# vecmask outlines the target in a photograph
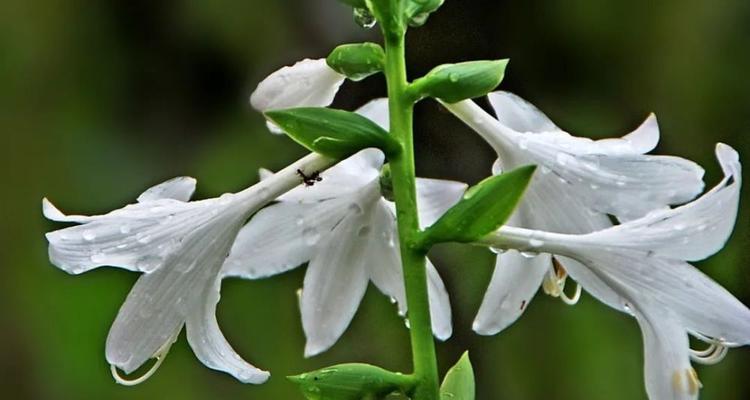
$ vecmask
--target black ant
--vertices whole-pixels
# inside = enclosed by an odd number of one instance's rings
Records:
[[[305,186],[309,187],[313,186],[316,182],[320,182],[324,179],[320,176],[320,172],[318,171],[313,172],[310,176],[306,175],[301,169],[297,169],[297,174],[301,177],[303,182]]]

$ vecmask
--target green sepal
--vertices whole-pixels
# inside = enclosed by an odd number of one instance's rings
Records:
[[[408,0],[405,9],[406,18],[410,26],[417,27],[421,26],[425,24],[430,14],[434,12],[444,4],[444,0]]]
[[[409,376],[388,371],[378,367],[366,364],[353,364],[343,364],[288,377],[289,380],[298,384],[305,397],[310,400],[346,400],[381,399],[395,392],[406,393],[410,392],[414,384],[413,379]]]
[[[509,172],[488,178],[467,190],[462,199],[420,235],[421,242],[425,247],[433,244],[449,242],[472,243],[495,231],[503,225],[511,215],[522,197],[535,171],[536,166],[524,166]]]
[[[475,400],[475,384],[473,370],[469,357],[468,352],[465,352],[456,364],[449,370],[444,379],[440,389],[440,400]]]
[[[325,108],[296,108],[292,109],[270,111],[265,113],[266,117],[281,128],[289,136],[294,140],[310,150],[335,159],[343,159],[363,149],[372,147],[382,149],[389,157],[398,154],[401,150],[401,146],[389,133],[367,118],[356,113],[340,110]]]
[[[383,71],[385,62],[385,53],[382,47],[375,43],[367,43],[347,44],[336,47],[326,59],[328,66],[343,75],[347,76],[351,80],[358,81],[372,75]]]
[[[409,94],[415,101],[427,97],[433,97],[449,103],[455,103],[460,101],[485,95],[497,87],[503,79],[508,59],[492,61],[477,61],[442,65],[435,68],[422,78],[416,80],[409,88]]]

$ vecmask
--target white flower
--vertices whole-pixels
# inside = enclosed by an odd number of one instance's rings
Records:
[[[242,382],[261,383],[268,379],[269,374],[252,366],[240,358],[230,346],[219,329],[215,315],[216,306],[219,300],[220,270],[242,225],[250,215],[279,195],[301,183],[295,171],[325,169],[332,161],[314,154],[302,159],[270,179],[237,194],[225,194],[218,198],[189,202],[196,183],[192,178],[176,178],[147,190],[138,198],[138,202],[100,216],[66,216],[45,199],[43,203],[44,216],[54,221],[79,223],[79,225],[47,233],[50,261],[70,274],[79,274],[101,266],[112,266],[142,273],[119,312],[107,338],[106,357],[112,367],[113,375],[119,383],[132,384],[142,382],[155,371],[185,324],[189,343],[198,358],[208,367],[229,373]],[[119,377],[116,367],[129,374],[152,358],[158,361],[146,375],[132,382]]]
[[[489,142],[499,155],[495,170],[510,169],[526,164],[537,164],[539,168],[522,201],[508,225],[562,233],[588,233],[612,226],[608,214],[623,220],[638,218],[654,210],[689,201],[701,192],[703,170],[695,163],[676,157],[642,155],[655,147],[660,137],[656,118],[652,115],[635,131],[619,139],[592,140],[572,136],[560,129],[535,107],[509,92],[495,92],[488,97],[498,117],[494,118],[470,101],[445,105]],[[534,257],[535,253],[530,251],[523,254],[509,252],[499,256],[488,293],[475,320],[474,328],[480,334],[494,334],[506,328],[520,316],[541,285],[548,294],[558,297],[571,304],[577,301],[579,292],[571,298],[565,295],[566,270],[578,267],[577,262],[569,259],[558,259],[555,265],[551,265],[549,256]],[[524,306],[502,308],[506,301]]]
[[[305,59],[292,66],[284,67],[270,75],[260,83],[251,96],[251,105],[257,110],[261,112],[299,107],[326,107],[332,103],[336,94],[346,77],[330,68],[327,64],[325,59]],[[281,130],[269,121],[268,126],[273,133],[282,134]]]
[[[259,211],[240,232],[224,268],[224,275],[252,279],[257,279],[285,272],[309,261],[300,300],[303,327],[307,337],[305,356],[313,356],[331,348],[352,320],[370,280],[399,306],[401,316],[407,312],[394,205],[381,196],[380,172],[384,159],[383,153],[375,149],[367,149],[338,164],[323,175],[323,180],[310,187],[298,188],[279,198],[279,203]],[[459,200],[467,186],[461,183],[428,179],[417,179],[420,221],[427,226]],[[428,260],[428,284],[433,333],[442,341],[452,334],[450,306],[444,286],[435,268]]]
[[[696,399],[701,385],[689,359],[708,365],[722,360],[728,347],[750,344],[750,310],[718,284],[686,262],[704,259],[721,249],[731,234],[737,215],[741,181],[741,168],[737,153],[729,146],[718,144],[716,153],[726,176],[719,185],[695,201],[673,209],[657,210],[643,217],[597,232],[581,235],[558,234],[504,226],[487,241],[496,246],[549,253],[572,258],[579,262],[566,264],[568,273],[585,289],[607,305],[635,316],[643,332],[645,352],[645,374],[647,391],[651,399]],[[710,344],[708,350],[694,351],[689,348],[688,333]],[[519,308],[521,303],[504,303],[506,307]]]

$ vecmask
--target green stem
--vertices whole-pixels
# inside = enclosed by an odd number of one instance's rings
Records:
[[[401,143],[403,150],[399,156],[390,159],[394,195],[397,211],[398,227],[406,293],[416,387],[412,399],[419,400],[437,400],[439,384],[435,348],[432,334],[427,281],[425,251],[415,246],[415,240],[419,232],[413,140],[413,102],[407,95],[408,84],[406,75],[404,35],[391,35],[385,34],[386,56],[386,67],[385,71],[388,87],[391,133]]]

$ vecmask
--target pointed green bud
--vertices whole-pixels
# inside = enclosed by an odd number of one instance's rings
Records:
[[[347,44],[339,46],[332,51],[326,60],[329,67],[343,75],[347,76],[351,81],[358,81],[366,78],[372,75],[383,71],[385,60],[385,53],[383,49],[380,45],[373,43],[360,43],[356,44]]]
[[[389,157],[398,154],[402,147],[390,134],[368,118],[352,112],[326,108],[295,108],[293,109],[269,111],[265,113],[266,117],[281,128],[284,132],[294,140],[310,150],[335,159],[343,159],[363,149],[372,147],[382,149]]]
[[[398,373],[394,373],[368,364],[343,364],[293,376],[287,378],[298,385],[305,396],[308,400],[347,400],[380,399],[394,392],[408,393],[414,385],[412,377]]]
[[[436,67],[425,76],[415,81],[409,88],[409,95],[416,100],[426,97],[433,97],[449,103],[453,103],[485,95],[497,87],[503,79],[508,60],[466,62],[455,64],[447,64]]]
[[[413,27],[418,27],[425,24],[430,14],[436,11],[444,2],[444,0],[408,0],[405,13],[409,25]]]
[[[440,400],[475,400],[475,384],[473,370],[469,357],[468,352],[465,352],[460,359],[448,372],[445,377],[440,389]]]
[[[422,233],[420,240],[425,247],[438,243],[452,242],[469,243],[477,241],[501,227],[512,214],[523,195],[535,171],[536,166],[524,166],[503,174],[491,177],[470,188],[459,202],[451,208],[431,226]]]

